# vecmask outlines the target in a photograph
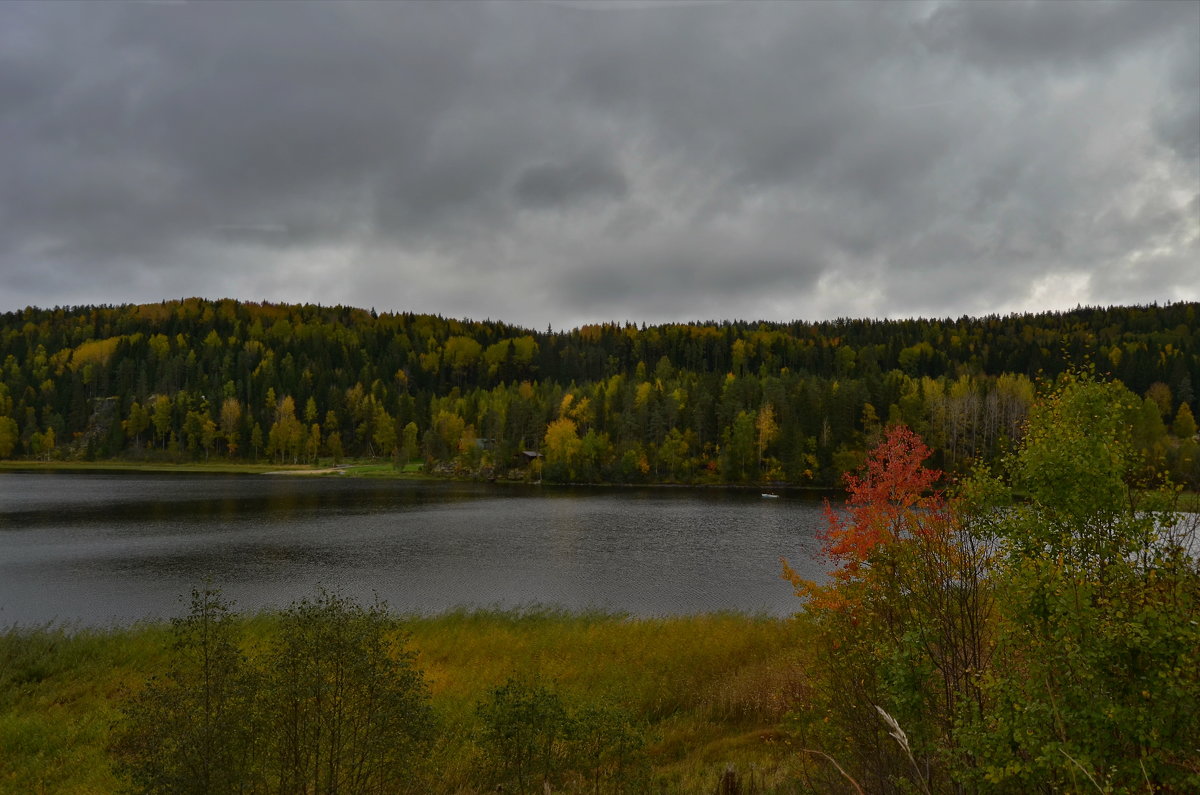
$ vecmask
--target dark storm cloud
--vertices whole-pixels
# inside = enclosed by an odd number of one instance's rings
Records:
[[[1167,0],[1138,3],[1094,3],[1091,8],[1083,8],[1084,0],[1064,0],[1060,2],[1033,2],[1029,0],[1006,0],[1002,2],[976,2],[949,4],[937,8],[922,27],[924,39],[932,49],[953,51],[962,61],[1001,71],[1046,67],[1065,68],[1093,66],[1103,69],[1141,45],[1152,43],[1176,29],[1194,25],[1195,13],[1189,3]]]
[[[561,326],[591,320],[945,314],[1198,297],[1200,234],[1200,3],[645,3],[8,4],[0,7],[0,306],[144,300],[190,294],[348,303]]]
[[[528,167],[521,174],[515,187],[515,193],[522,204],[529,207],[542,208],[566,205],[592,197],[618,199],[624,197],[628,190],[627,182],[620,170],[603,163],[593,163],[582,160],[570,163],[543,163]]]
[[[1171,147],[1177,156],[1186,161],[1194,173],[1200,174],[1200,91],[1197,87],[1200,82],[1200,47],[1186,40],[1175,42],[1176,51],[1171,54],[1172,65],[1168,79],[1168,94],[1170,98],[1155,109],[1153,120],[1156,131],[1167,146]],[[1194,25],[1196,38],[1200,38],[1200,19],[1194,19]],[[1187,19],[1182,22],[1186,31]]]

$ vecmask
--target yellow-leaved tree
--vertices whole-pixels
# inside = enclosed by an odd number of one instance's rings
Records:
[[[562,417],[549,423],[544,439],[545,462],[544,475],[547,479],[562,482],[572,480],[575,464],[582,446],[575,421]]]

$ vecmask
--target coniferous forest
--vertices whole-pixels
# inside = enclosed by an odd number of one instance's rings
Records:
[[[502,323],[349,308],[188,299],[143,305],[32,308],[0,315],[0,457],[38,460],[229,461],[325,465],[369,458],[435,474],[574,482],[770,483],[831,488],[860,463],[888,425],[905,424],[933,448],[932,464],[952,473],[964,471],[975,461],[993,462],[1017,441],[1039,384],[1080,365],[1121,382],[1144,401],[1129,419],[1148,474],[1162,472],[1194,488],[1200,480],[1194,416],[1200,373],[1200,304],[1182,303],[973,318],[772,323],[708,322],[663,325],[603,324],[562,331],[536,331]]]

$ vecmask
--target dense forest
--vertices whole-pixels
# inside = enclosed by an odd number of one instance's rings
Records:
[[[293,464],[377,458],[435,473],[589,482],[782,483],[831,487],[877,443],[884,428],[903,423],[921,435],[934,451],[932,465],[960,473],[977,460],[994,461],[1017,442],[1039,384],[1073,367],[1087,366],[1126,385],[1144,401],[1129,419],[1148,472],[1165,472],[1194,487],[1200,482],[1194,415],[1200,372],[1200,303],[1187,303],[975,318],[764,323],[706,322],[652,326],[605,324],[544,333],[502,323],[318,306],[192,299],[155,304],[27,309],[0,315],[0,458],[272,461]]]

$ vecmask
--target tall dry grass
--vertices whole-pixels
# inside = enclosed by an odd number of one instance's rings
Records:
[[[517,611],[462,611],[406,619],[405,628],[430,686],[443,731],[432,758],[439,790],[450,794],[480,790],[477,703],[510,676],[537,676],[550,683],[568,704],[618,704],[647,725],[656,792],[711,792],[731,764],[758,791],[794,792],[797,755],[776,727],[804,683],[804,655],[811,634],[802,622],[731,614],[645,619],[540,609]],[[0,793],[109,793],[119,790],[106,750],[121,698],[164,669],[171,637],[166,625],[155,624],[103,631],[69,631],[52,627],[0,633]],[[265,645],[275,631],[276,617],[269,614],[242,618],[243,639],[250,654]]]

